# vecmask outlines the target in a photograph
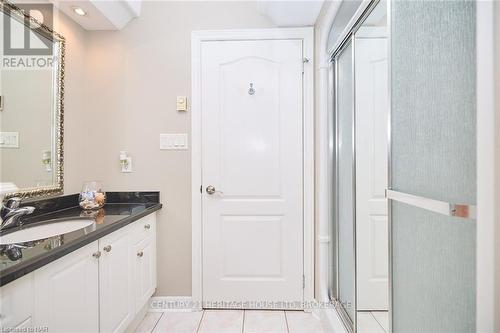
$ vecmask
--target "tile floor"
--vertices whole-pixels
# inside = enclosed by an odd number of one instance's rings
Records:
[[[249,310],[207,310],[200,312],[167,312],[161,313],[153,312],[149,312],[134,333],[331,333],[325,331],[321,324],[320,320],[310,313],[306,313],[301,311],[271,311]]]
[[[385,333],[389,332],[389,325],[388,312],[384,311],[374,311],[372,312],[358,312],[357,316],[358,324],[358,333]]]

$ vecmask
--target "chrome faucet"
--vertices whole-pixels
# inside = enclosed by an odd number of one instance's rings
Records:
[[[1,220],[0,230],[10,227],[13,227],[22,225],[21,217],[30,214],[34,212],[35,208],[30,206],[19,207],[21,202],[21,198],[15,197],[10,198],[3,202],[3,204],[0,210],[0,214]]]

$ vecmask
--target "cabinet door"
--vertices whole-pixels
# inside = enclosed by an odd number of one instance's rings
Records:
[[[145,305],[156,289],[156,241],[155,234],[139,242],[134,246],[135,266],[135,270],[134,274],[135,278],[134,288],[136,291],[136,311],[140,310]]]
[[[134,295],[132,290],[133,272],[132,265],[134,264],[130,231],[131,229],[127,227],[106,236],[99,240],[99,249],[102,255],[99,261],[100,315],[100,333],[117,332],[121,332],[125,330],[134,317],[135,312]]]
[[[33,293],[33,274],[29,274],[4,286],[0,290],[0,329],[20,329],[22,328],[33,327],[33,302],[34,298]]]
[[[64,333],[71,332],[99,332],[98,283],[98,254],[98,242],[96,241],[47,265],[34,272],[35,292],[35,320],[36,326],[47,327],[49,332],[53,333],[58,332]]]

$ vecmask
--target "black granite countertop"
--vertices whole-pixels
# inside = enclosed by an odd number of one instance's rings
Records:
[[[78,195],[71,195],[42,200],[23,203],[23,205],[35,206],[35,213],[23,220],[23,226],[2,231],[0,236],[25,228],[38,224],[54,222],[61,220],[75,219],[84,217],[93,219],[94,223],[85,228],[48,238],[20,244],[13,245],[21,251],[22,257],[16,260],[12,260],[12,252],[5,251],[10,245],[0,245],[0,287],[35,270],[102,237],[127,225],[162,208],[162,204],[159,201],[159,192],[106,192],[107,202],[105,206],[99,210],[93,211],[84,211],[78,205]]]

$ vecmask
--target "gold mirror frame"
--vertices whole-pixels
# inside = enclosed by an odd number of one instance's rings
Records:
[[[65,38],[44,24],[40,23],[35,19],[13,4],[5,0],[0,0],[0,11],[18,20],[26,25],[26,22],[30,22],[40,27],[38,32],[50,39],[57,45],[56,56],[58,67],[58,73],[57,74],[54,100],[56,101],[55,106],[54,123],[52,127],[55,145],[55,154],[54,158],[55,164],[53,167],[54,172],[53,185],[46,186],[23,188],[16,192],[6,193],[3,198],[17,197],[28,198],[51,196],[59,195],[63,193],[64,181],[63,175],[64,165],[63,143],[64,125],[64,87],[65,65]]]

